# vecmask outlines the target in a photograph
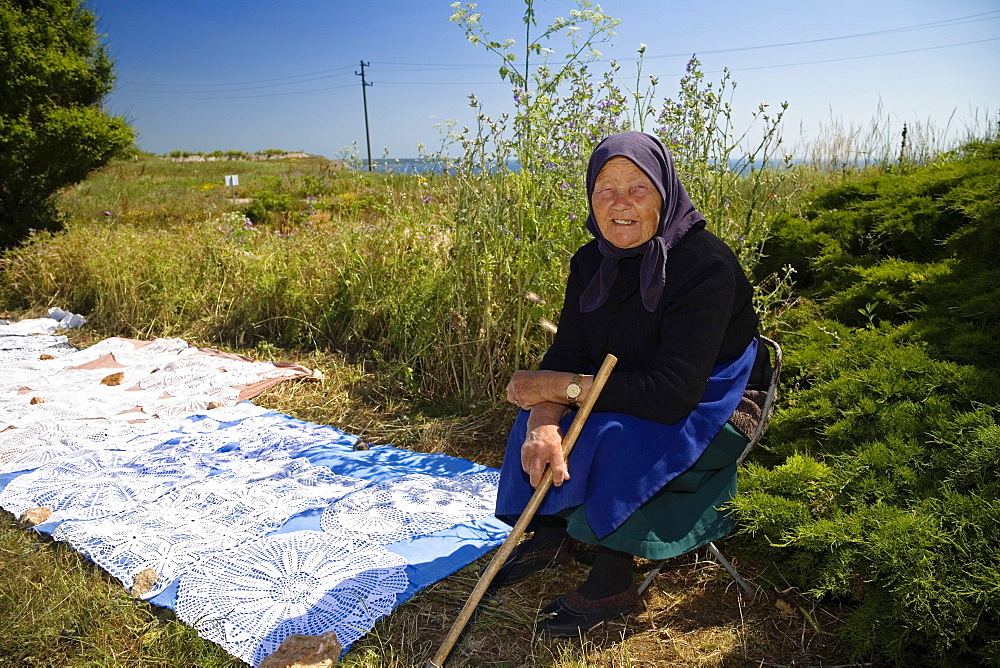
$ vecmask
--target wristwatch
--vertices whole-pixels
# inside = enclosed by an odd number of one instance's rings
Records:
[[[572,405],[577,405],[577,400],[581,392],[581,384],[584,377],[580,374],[576,374],[572,379],[566,389],[566,395],[568,402]]]

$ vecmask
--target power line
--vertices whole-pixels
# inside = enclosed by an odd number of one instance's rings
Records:
[[[166,87],[217,87],[238,86],[254,84],[266,83],[274,81],[282,81],[304,77],[328,74],[349,69],[354,66],[341,66],[341,67],[314,72],[275,78],[231,83],[201,84],[148,84],[126,80],[122,80],[124,83],[146,85],[156,85]]]
[[[300,91],[292,91],[277,93],[250,95],[224,96],[213,96],[179,97],[176,95],[150,95],[145,91],[132,92],[128,89],[123,89],[117,88],[112,92],[115,94],[121,94],[126,97],[133,97],[151,99],[188,100],[196,101],[207,100],[236,100],[269,97],[275,97],[309,93],[319,92],[351,87],[355,85],[354,83],[341,85]],[[178,93],[178,95],[190,95],[190,93]]]
[[[459,82],[447,81],[443,82],[421,81],[380,81],[379,84],[410,85],[430,85],[434,86],[453,85],[511,85],[507,82],[502,80],[495,80],[483,82]]]
[[[431,69],[435,68],[444,70],[453,69],[479,69],[486,68],[497,69],[497,65],[493,63],[487,64],[465,64],[425,63],[410,63],[379,61],[372,61],[379,65],[385,65],[426,68]],[[382,71],[413,71],[411,70],[379,70]]]
[[[235,100],[285,96],[327,91],[350,87],[356,84],[342,84],[342,85],[298,91],[265,94],[224,96],[204,96],[191,92],[179,92],[175,94],[148,94],[155,91],[136,91],[126,88],[116,88],[112,93],[126,97],[153,99],[186,100],[196,101],[205,100]],[[769,69],[857,60],[930,51],[995,41],[1000,40],[1000,37],[991,38],[912,49],[810,61],[800,61],[768,65],[733,68],[738,71],[745,71]],[[391,85],[426,86],[463,85],[504,85],[508,82],[495,80],[484,82],[379,81],[380,84]],[[673,73],[659,76],[673,76]]]
[[[216,90],[209,90],[203,92],[207,93],[224,93],[273,88],[284,86],[288,86],[346,75],[346,73],[335,75],[327,75],[274,84],[241,87]],[[155,90],[162,85],[158,84],[148,84],[135,82],[128,85],[133,86],[144,86],[151,89],[143,92],[158,93],[168,93],[173,91]],[[200,95],[203,91],[175,91],[180,94],[196,94]]]
[[[710,50],[699,50],[699,54],[715,54],[739,52],[820,43],[865,37],[879,36],[888,34],[941,27],[947,27],[1000,19],[1000,10],[933,22],[869,32],[806,40]],[[645,59],[656,59],[687,56],[690,52],[680,52],[676,53],[646,56]],[[989,18],[978,18],[989,15],[996,15]]]
[[[986,12],[936,21],[880,30],[799,41],[753,45],[712,50],[699,50],[698,53],[706,54],[729,53],[827,42],[927,29],[949,27],[1000,19],[1000,9]],[[447,63],[408,63],[389,61],[374,61],[377,65],[408,66],[431,68],[497,68],[494,64],[479,65]],[[649,59],[690,56],[690,51],[644,57]],[[565,62],[550,62],[549,65],[561,65]]]
[[[730,53],[813,44],[928,29],[949,27],[1000,19],[1000,9],[970,15],[874,31],[806,40],[697,51],[700,55]],[[346,65],[340,67],[283,77],[228,83],[204,84],[163,84],[121,80],[121,82],[130,86],[142,86],[152,89],[145,91],[132,91],[136,93],[171,93],[167,90],[151,90],[155,88],[219,88],[228,89],[206,92],[221,93],[285,86],[346,74],[354,66]],[[440,63],[409,63],[389,61],[374,61],[376,65],[403,67],[408,69],[386,69],[379,72],[409,72],[448,71],[462,69],[496,69],[496,64]],[[680,52],[671,54],[649,55],[645,59],[660,59],[689,56],[691,52]],[[437,85],[483,85],[503,82],[443,82]],[[300,91],[293,91],[274,95],[293,94],[331,90],[337,87]],[[747,69],[764,69],[797,65],[806,63],[788,63]],[[417,85],[435,85],[430,82],[383,82],[385,83]],[[200,95],[200,91],[176,91],[185,94]],[[560,62],[549,62],[550,66],[565,64]],[[835,62],[840,59],[812,62]],[[229,88],[233,86],[247,86],[247,88]],[[957,45],[971,44],[976,42],[965,42]],[[203,99],[229,99],[225,98],[198,98]],[[240,96],[247,98],[263,96]],[[848,60],[858,57],[841,59]],[[231,99],[241,99],[235,96]],[[117,89],[126,91],[131,89]]]
[[[742,71],[768,69],[801,65],[807,65],[828,63],[905,54],[914,53],[975,44],[1000,40],[1000,37],[995,37],[978,40],[905,50],[866,55],[852,56],[830,59],[760,66],[732,68],[738,71]]]

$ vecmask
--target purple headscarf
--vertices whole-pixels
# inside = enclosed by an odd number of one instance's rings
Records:
[[[603,260],[597,273],[581,295],[580,306],[582,313],[599,309],[607,300],[616,278],[620,259],[642,255],[639,286],[644,308],[651,312],[655,310],[666,282],[666,264],[668,251],[697,223],[704,220],[703,215],[695,209],[675,170],[672,156],[657,138],[640,132],[629,131],[607,137],[598,144],[590,158],[586,180],[588,204],[592,197],[596,179],[603,166],[613,157],[625,157],[638,166],[650,179],[662,197],[663,203],[657,228],[652,238],[643,244],[629,249],[618,248],[604,238],[595,219],[592,203],[585,227],[596,237]]]

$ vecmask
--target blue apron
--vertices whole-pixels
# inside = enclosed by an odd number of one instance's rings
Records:
[[[745,390],[756,357],[757,343],[756,337],[740,357],[712,369],[702,400],[689,415],[676,423],[669,425],[621,413],[592,413],[580,434],[568,461],[571,478],[558,487],[552,486],[537,513],[541,515],[555,515],[582,506],[588,524],[598,539],[603,538],[618,528],[638,509],[673,480],[692,467],[719,433],[735,410]],[[520,452],[525,436],[529,412],[521,410],[509,436],[499,484],[496,516],[503,518],[515,518],[520,515],[534,491],[525,472],[521,469]],[[575,414],[570,412],[561,422],[565,434]]]

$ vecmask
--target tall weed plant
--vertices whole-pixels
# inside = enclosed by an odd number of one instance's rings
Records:
[[[866,124],[851,122],[832,116],[825,122],[820,124],[814,136],[806,138],[805,128],[800,128],[802,137],[794,149],[797,158],[818,173],[846,175],[873,169],[889,170],[927,164],[958,153],[961,147],[973,141],[991,140],[1000,134],[1000,119],[996,112],[975,110],[971,115],[959,122],[954,111],[942,126],[931,119],[904,119],[887,111],[880,100],[870,121]]]
[[[454,3],[451,20],[463,29],[468,40],[499,57],[499,76],[511,85],[515,114],[491,117],[474,95],[469,101],[477,113],[475,127],[449,130],[461,154],[451,165],[458,181],[458,202],[453,234],[456,275],[454,283],[466,327],[441,331],[441,339],[467,352],[460,359],[469,366],[453,378],[465,396],[499,393],[510,369],[533,365],[547,346],[547,331],[536,326],[539,319],[554,315],[561,301],[569,257],[590,238],[583,225],[588,209],[585,187],[586,164],[593,149],[607,135],[628,130],[647,131],[659,137],[673,152],[680,173],[696,205],[705,214],[711,228],[731,245],[748,271],[754,266],[771,221],[784,206],[788,192],[788,157],[780,155],[780,124],[785,105],[775,114],[764,104],[754,113],[748,128],[737,131],[730,100],[733,85],[727,72],[719,83],[706,83],[697,59],[692,58],[676,95],[656,103],[656,77],[642,78],[644,44],[637,50],[634,85],[627,83],[617,61],[598,76],[599,45],[612,39],[618,22],[587,0],[581,0],[568,16],[539,27],[534,1],[525,0],[523,39],[494,39],[475,3]],[[491,370],[485,386],[473,380],[483,368]],[[531,303],[522,299],[525,293],[539,296]]]

